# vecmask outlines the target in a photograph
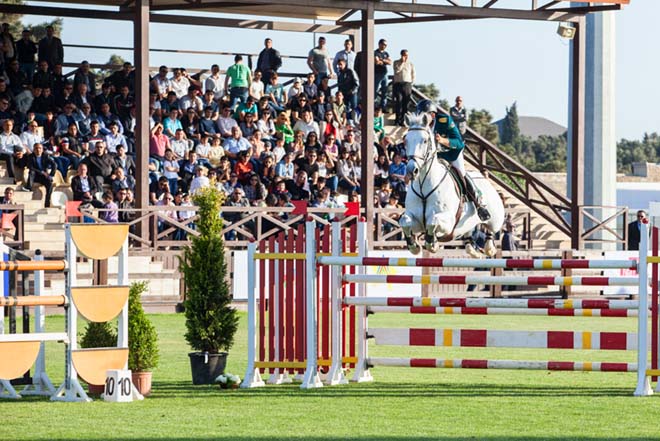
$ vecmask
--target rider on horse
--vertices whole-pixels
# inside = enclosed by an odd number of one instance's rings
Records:
[[[434,125],[433,130],[435,134],[435,142],[445,148],[439,150],[437,156],[442,159],[450,163],[454,169],[458,171],[465,183],[466,193],[468,197],[475,205],[479,219],[484,222],[490,219],[490,213],[483,204],[480,192],[470,176],[466,173],[464,165],[463,152],[465,147],[465,143],[456,125],[451,116],[439,113],[435,104],[430,100],[422,100],[417,105],[417,114],[429,113],[433,116]]]

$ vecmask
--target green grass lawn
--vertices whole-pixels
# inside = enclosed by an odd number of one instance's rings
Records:
[[[213,386],[191,386],[183,315],[151,315],[160,336],[161,363],[154,373],[154,392],[146,401],[121,404],[98,401],[91,403],[51,403],[46,398],[28,397],[18,401],[0,401],[0,412],[6,417],[0,428],[0,440],[196,440],[316,440],[339,439],[362,440],[416,440],[420,439],[505,441],[574,439],[581,440],[660,440],[660,397],[636,398],[631,395],[635,385],[635,374],[614,373],[376,368],[371,370],[376,382],[304,391],[296,385],[276,386],[250,390],[222,390]],[[452,327],[504,329],[620,330],[635,331],[635,319],[534,317],[434,316],[382,315],[369,319],[374,327]],[[373,356],[419,356],[443,358],[480,358],[636,361],[633,352],[558,351],[376,347],[369,348]],[[229,359],[228,371],[243,376],[246,364],[246,329],[245,314]],[[47,365],[51,378],[58,386],[63,377],[63,345],[48,343]],[[63,330],[63,317],[47,317],[48,330]]]

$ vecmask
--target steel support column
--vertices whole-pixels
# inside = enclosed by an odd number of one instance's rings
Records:
[[[148,173],[149,155],[149,11],[149,0],[135,0],[135,13],[133,22],[134,40],[135,86],[136,119],[135,138],[136,160],[136,181],[135,204],[136,208],[147,208],[149,201],[149,177]],[[141,231],[140,237],[145,237],[149,225],[145,222],[141,222],[138,227]]]
[[[367,234],[370,235],[372,230],[374,209],[373,202],[374,189],[373,172],[374,163],[373,159],[374,131],[374,104],[375,100],[374,77],[374,9],[373,4],[369,3],[366,9],[362,10],[361,31],[361,47],[362,51],[361,62],[360,94],[361,106],[360,128],[361,132],[361,156],[362,160],[360,185],[361,189],[361,206],[364,210],[364,214],[367,224]]]
[[[571,73],[570,128],[570,184],[571,206],[571,248],[575,250],[582,249],[583,242],[581,236],[583,228],[583,218],[581,214],[581,208],[584,204],[584,164],[585,142],[584,134],[585,130],[585,83],[586,79],[585,72],[586,30],[585,19],[581,18],[575,25],[576,32],[571,45],[572,69]]]

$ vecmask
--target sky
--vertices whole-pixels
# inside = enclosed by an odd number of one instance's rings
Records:
[[[503,116],[507,106],[517,101],[519,115],[545,117],[562,125],[567,126],[569,43],[556,34],[557,23],[494,19],[396,25],[381,25],[376,28],[376,40],[386,37],[390,54],[396,59],[401,49],[408,49],[416,70],[418,83],[436,83],[443,98],[451,100],[460,94],[468,108],[488,109],[496,120]],[[660,117],[657,104],[660,100],[660,58],[658,54],[660,35],[657,19],[660,15],[660,0],[631,0],[631,4],[616,12],[616,138],[640,139],[645,132],[660,132]],[[310,34],[157,24],[152,24],[150,30],[150,48],[155,49],[169,49],[256,53],[262,49],[264,37],[271,37],[276,48],[284,55],[305,55],[314,45],[314,36]],[[128,22],[65,18],[62,37],[64,43],[125,47],[132,47],[132,28]],[[161,53],[153,52],[149,65],[187,66],[193,68],[206,68],[215,62],[226,68],[232,64],[232,57],[225,56]],[[93,63],[105,63],[113,52],[132,62],[132,52],[120,50],[98,50],[65,48],[65,61],[86,59]],[[307,72],[304,60],[285,60],[281,70]],[[327,35],[329,51],[333,54],[342,48],[343,36]],[[24,17],[25,23],[43,22],[45,17]],[[511,6],[521,0],[501,0],[502,7]],[[49,3],[31,1],[36,5]]]

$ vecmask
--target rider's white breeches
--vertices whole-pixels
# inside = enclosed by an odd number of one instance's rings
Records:
[[[462,152],[460,153],[456,160],[452,161],[452,166],[461,172],[462,176],[465,176],[466,172],[464,164],[463,154]]]

